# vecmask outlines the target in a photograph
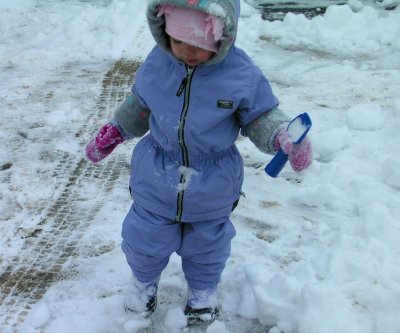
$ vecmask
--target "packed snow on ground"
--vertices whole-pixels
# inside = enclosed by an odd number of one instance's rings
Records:
[[[219,293],[223,318],[206,329],[208,333],[221,332],[242,333],[239,318],[251,319],[262,324],[271,333],[353,333],[400,333],[400,267],[398,260],[400,253],[400,133],[400,8],[388,11],[351,0],[350,5],[330,6],[325,14],[310,20],[301,15],[288,14],[283,21],[265,22],[253,7],[243,2],[237,44],[246,50],[269,78],[284,110],[292,117],[307,111],[313,122],[309,135],[314,147],[314,164],[302,174],[295,174],[287,165],[277,179],[267,176],[262,169],[272,157],[260,153],[247,139],[239,138],[238,143],[246,164],[245,193],[232,217],[237,233],[221,284]],[[0,99],[1,117],[0,146],[0,273],[8,267],[23,247],[25,234],[35,229],[40,220],[41,207],[55,199],[49,175],[54,174],[56,151],[81,156],[84,143],[93,133],[77,140],[75,133],[82,125],[84,115],[94,107],[101,89],[101,77],[115,60],[123,57],[143,59],[154,44],[144,23],[145,1],[112,0],[95,1],[4,0],[0,4]],[[19,332],[136,332],[152,323],[148,320],[141,320],[125,314],[122,307],[123,291],[129,279],[130,272],[119,246],[121,222],[131,203],[125,185],[128,177],[125,173],[110,195],[98,187],[85,189],[89,196],[104,197],[101,209],[80,240],[81,254],[70,259],[65,268],[74,272],[71,276],[53,285],[18,327]],[[186,289],[178,257],[174,255],[162,277],[159,293],[163,301],[153,316],[170,332],[186,332],[183,310]],[[100,243],[111,249],[96,256],[86,255]],[[127,143],[118,148],[128,161],[134,143]],[[131,47],[141,35],[141,48]],[[82,75],[82,67],[88,71],[88,76]]]

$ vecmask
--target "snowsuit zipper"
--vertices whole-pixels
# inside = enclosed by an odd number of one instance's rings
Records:
[[[182,156],[182,165],[185,167],[189,167],[189,161],[188,150],[185,141],[184,134],[186,118],[188,111],[189,107],[189,103],[191,83],[195,68],[187,67],[187,73],[185,77],[182,81],[176,95],[179,97],[185,90],[184,98],[184,102],[180,118],[178,133],[178,141],[181,148]],[[183,211],[183,206],[184,188],[178,192],[177,201],[177,209],[176,214],[175,221],[180,222],[182,217]],[[184,184],[186,182],[186,178],[183,173],[180,178],[180,184]]]

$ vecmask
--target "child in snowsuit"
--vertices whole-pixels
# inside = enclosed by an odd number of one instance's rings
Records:
[[[103,126],[86,148],[86,155],[95,164],[109,154],[119,144],[128,139],[145,135],[135,147],[132,156],[130,185],[133,204],[123,223],[122,236],[122,248],[133,273],[125,303],[125,309],[147,315],[153,312],[157,304],[157,291],[160,275],[167,265],[171,254],[175,252],[182,257],[182,266],[188,286],[188,294],[185,312],[189,323],[214,320],[218,313],[217,287],[230,252],[231,243],[235,230],[230,220],[231,212],[239,200],[243,179],[243,162],[235,143],[239,133],[250,138],[262,152],[273,154],[281,147],[288,155],[294,171],[300,171],[311,165],[311,142],[307,140],[298,145],[292,144],[285,129],[289,119],[278,107],[278,102],[266,78],[243,51],[234,45],[240,9],[240,0],[150,0],[147,9],[148,23],[156,45],[138,71],[131,93],[116,111],[112,120]]]

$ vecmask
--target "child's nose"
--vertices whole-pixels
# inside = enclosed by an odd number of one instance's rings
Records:
[[[196,52],[196,47],[189,44],[185,44],[185,53],[188,54],[192,55],[193,54]]]

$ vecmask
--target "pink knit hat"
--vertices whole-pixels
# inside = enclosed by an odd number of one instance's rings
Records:
[[[194,46],[214,52],[218,51],[219,44],[222,36],[224,25],[223,21],[219,18],[213,15],[204,13],[200,11],[187,8],[170,5],[161,5],[159,8],[158,17],[164,14],[166,26],[165,29],[166,33],[175,39],[179,40]]]

